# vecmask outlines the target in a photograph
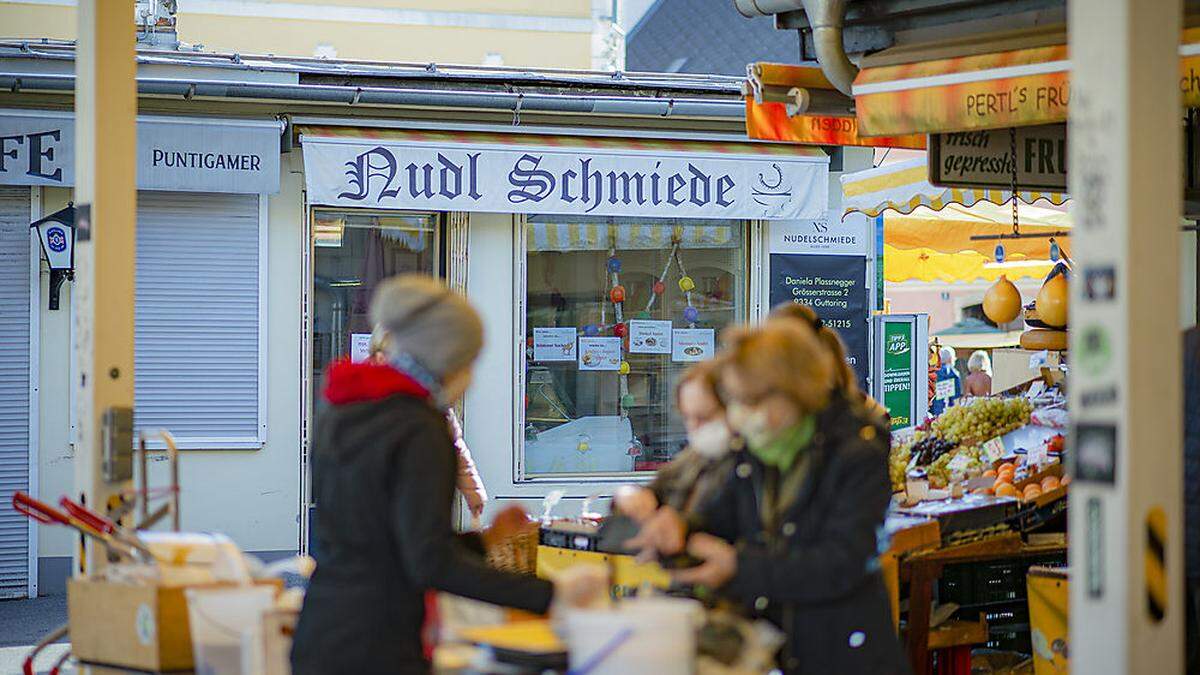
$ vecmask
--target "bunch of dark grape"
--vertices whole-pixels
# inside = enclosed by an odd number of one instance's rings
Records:
[[[917,459],[916,464],[920,466],[927,466],[933,463],[942,456],[954,450],[958,445],[958,443],[935,436],[930,436],[920,440],[913,446],[912,453],[916,455]]]

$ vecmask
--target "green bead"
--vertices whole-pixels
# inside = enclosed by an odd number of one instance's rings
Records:
[[[621,406],[626,409],[630,408],[634,406],[635,402],[634,396],[631,394],[626,394],[621,397]]]

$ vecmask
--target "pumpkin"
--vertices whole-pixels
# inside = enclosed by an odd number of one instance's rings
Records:
[[[1036,308],[1039,319],[1048,326],[1061,328],[1067,326],[1068,310],[1068,284],[1065,274],[1053,274],[1043,285],[1038,294],[1036,302]]]
[[[1003,274],[987,291],[983,300],[983,310],[985,315],[996,324],[1006,324],[1016,319],[1021,312],[1021,298],[1018,288]]]

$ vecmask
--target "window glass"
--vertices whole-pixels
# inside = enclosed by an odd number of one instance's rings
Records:
[[[368,212],[316,210],[313,214],[314,271],[313,278],[313,401],[320,403],[319,391],[325,370],[330,362],[344,357],[365,358],[372,327],[369,316],[370,300],[377,284],[388,277],[403,273],[418,272],[433,275],[438,273],[438,241],[437,216],[433,214],[375,213]]]
[[[612,474],[655,470],[681,450],[686,436],[672,402],[677,377],[690,363],[710,357],[721,328],[746,319],[746,234],[742,221],[717,221],[611,218],[582,219],[557,216],[531,216],[526,221],[525,386],[522,473],[525,477]]]

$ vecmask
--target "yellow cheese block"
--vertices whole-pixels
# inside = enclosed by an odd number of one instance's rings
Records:
[[[1055,351],[1060,351],[1068,349],[1068,331],[1043,329],[1032,329],[1024,332],[1019,340],[1021,348],[1032,351],[1050,350]]]
[[[667,589],[671,582],[669,574],[660,566],[654,563],[638,563],[634,557],[626,555],[619,555],[573,550],[539,545],[537,559],[537,577],[549,578],[559,571],[575,565],[586,564],[609,566],[613,575],[611,591],[614,598],[632,596],[640,587],[647,586],[658,589]]]

